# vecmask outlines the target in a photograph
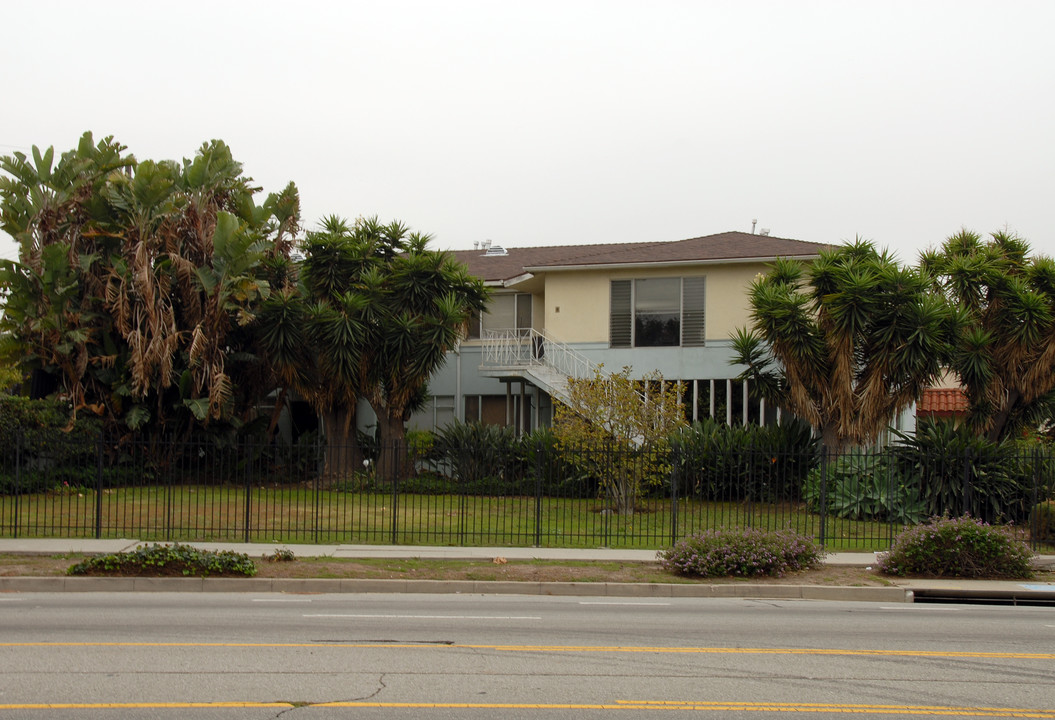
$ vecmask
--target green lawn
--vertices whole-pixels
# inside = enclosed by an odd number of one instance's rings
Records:
[[[675,538],[703,530],[736,525],[779,529],[790,527],[818,539],[823,533],[828,550],[885,550],[899,528],[881,523],[840,520],[807,513],[800,504],[720,503],[678,499],[675,528],[671,500],[644,500],[634,516],[611,515],[599,499],[464,496],[448,494],[426,495],[318,490],[305,486],[251,487],[247,509],[245,486],[188,486],[121,488],[105,491],[98,507],[95,492],[83,489],[0,498],[0,537],[95,537],[98,523],[100,537],[131,537],[149,541],[158,540],[299,543],[385,543],[439,545],[664,548]]]

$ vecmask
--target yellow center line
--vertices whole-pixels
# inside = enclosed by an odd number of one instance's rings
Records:
[[[773,703],[726,701],[674,701],[618,700],[613,703],[478,703],[456,702],[368,702],[356,701],[292,703],[288,702],[146,702],[124,703],[52,703],[0,704],[0,711],[9,710],[115,709],[119,710],[168,709],[281,708],[300,707],[382,709],[452,709],[485,710],[508,709],[541,710],[673,710],[715,712],[771,712],[861,714],[911,716],[939,716],[1055,719],[1055,710],[986,707],[796,703]]]
[[[645,653],[791,655],[913,657],[1009,659],[1055,660],[1055,653],[1029,653],[986,651],[906,650],[815,648],[732,648],[710,647],[529,645],[471,644],[409,643],[245,643],[220,642],[212,643],[188,642],[0,642],[0,647],[60,647],[64,648],[79,647],[208,648],[248,648],[423,649],[436,650],[455,649],[490,650],[502,652],[597,653]]]

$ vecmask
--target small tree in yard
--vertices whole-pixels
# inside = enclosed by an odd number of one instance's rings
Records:
[[[569,380],[567,402],[556,405],[554,429],[560,448],[577,451],[600,478],[602,487],[618,514],[632,515],[645,485],[664,469],[661,461],[668,446],[668,438],[673,431],[687,424],[682,403],[680,383],[665,381],[660,373],[653,372],[640,379],[630,378],[631,368],[626,367],[619,373],[606,374],[598,367],[593,378]]]

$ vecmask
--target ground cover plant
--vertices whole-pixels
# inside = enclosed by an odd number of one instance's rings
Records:
[[[1031,563],[1033,555],[1026,543],[1016,538],[1007,528],[991,526],[968,516],[956,518],[936,518],[904,532],[897,537],[890,551],[879,558],[878,569],[885,574],[902,576],[913,575],[936,577],[994,578],[1029,578],[1033,576]]]
[[[177,544],[169,545],[154,544],[124,552],[91,557],[70,567],[66,573],[70,575],[162,576],[225,577],[254,576],[258,570],[247,554],[230,551],[200,550],[189,546]]]
[[[670,548],[657,554],[664,569],[676,574],[703,577],[749,577],[773,575],[781,576],[787,573],[819,567],[825,552],[814,540],[790,529],[771,531],[749,528],[734,527],[709,531],[685,538]]]

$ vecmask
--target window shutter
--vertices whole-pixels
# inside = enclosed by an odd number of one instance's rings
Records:
[[[682,284],[682,347],[705,346],[705,283],[706,277],[684,277]]]
[[[631,299],[631,280],[612,280],[610,288],[610,347],[631,347],[633,321]]]

